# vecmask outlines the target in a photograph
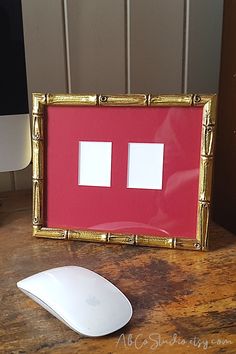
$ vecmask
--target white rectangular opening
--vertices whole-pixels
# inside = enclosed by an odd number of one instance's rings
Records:
[[[127,187],[129,188],[152,189],[162,190],[163,170],[164,144],[158,143],[128,143],[128,170]]]
[[[112,147],[112,142],[101,142],[79,141],[79,152],[78,175],[78,185],[88,186],[111,187],[111,169]]]

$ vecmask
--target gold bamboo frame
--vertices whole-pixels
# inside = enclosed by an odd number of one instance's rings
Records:
[[[99,242],[113,244],[120,244],[172,248],[177,249],[204,250],[208,250],[208,227],[210,206],[212,173],[215,130],[216,106],[216,95],[157,95],[145,94],[123,95],[95,95],[48,94],[34,93],[33,96],[32,129],[33,151],[33,235],[37,237],[59,239],[65,239],[82,241]],[[97,232],[52,228],[44,227],[43,212],[44,176],[44,115],[45,107],[49,105],[67,105],[90,106],[145,106],[149,107],[166,106],[203,106],[202,132],[201,153],[199,188],[197,227],[196,234],[196,239],[190,239],[175,237],[157,237],[141,235],[130,235],[116,234],[105,232]]]

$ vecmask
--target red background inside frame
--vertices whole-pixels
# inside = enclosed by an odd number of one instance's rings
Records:
[[[176,237],[196,238],[197,212],[202,118],[202,107],[180,107],[137,108],[133,107],[84,107],[48,106],[47,113],[46,176],[46,204],[45,213],[46,227],[60,227],[73,229],[107,231],[113,232]],[[128,142],[149,143],[164,143],[164,149],[163,190],[131,189],[126,188],[127,180]],[[78,186],[78,149],[79,141],[112,141],[112,166],[111,187]]]

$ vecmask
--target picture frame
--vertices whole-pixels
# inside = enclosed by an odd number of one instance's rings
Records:
[[[197,94],[173,95],[129,94],[119,95],[34,93],[32,115],[33,173],[33,233],[35,237],[116,244],[171,248],[204,251],[208,249],[208,231],[211,197],[211,189],[216,117],[216,95],[201,95]]]

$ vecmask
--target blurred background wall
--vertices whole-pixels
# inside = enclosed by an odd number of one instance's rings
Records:
[[[31,111],[31,92],[114,93],[214,93],[218,91],[223,11],[223,0],[49,0],[22,0],[24,35],[29,102]],[[10,173],[0,173],[0,191],[31,188],[31,166],[23,170],[15,172],[13,182]]]

